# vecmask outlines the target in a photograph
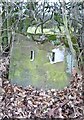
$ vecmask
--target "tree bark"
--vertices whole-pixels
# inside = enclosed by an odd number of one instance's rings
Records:
[[[2,17],[2,33],[1,31],[2,39],[2,44],[3,50],[8,44],[8,37],[7,24],[7,11],[5,7],[6,3],[5,1],[2,6],[2,12],[3,10]]]
[[[69,47],[74,59],[76,59],[76,53],[73,47],[73,42],[72,44],[71,38],[68,27],[68,23],[66,11],[66,7],[64,3],[64,0],[62,3],[62,13],[64,26],[65,30],[65,34],[68,42]]]

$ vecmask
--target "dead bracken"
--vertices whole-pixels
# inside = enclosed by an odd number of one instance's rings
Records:
[[[16,85],[12,85],[8,79],[6,79],[9,58],[5,58],[1,60],[0,61],[0,70],[2,74],[0,80],[0,119],[7,118],[18,118],[16,119],[27,118],[32,119],[36,118],[45,119],[60,118],[64,119],[73,118],[83,120],[84,110],[83,100],[82,95],[82,76],[78,74],[74,75],[74,76],[70,82],[70,86],[65,87],[63,90],[59,90],[59,91],[55,89],[44,90],[35,88],[34,87],[29,85],[28,87],[24,88]],[[2,80],[2,84],[1,82]]]

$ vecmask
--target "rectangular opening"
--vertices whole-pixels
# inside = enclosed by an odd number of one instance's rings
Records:
[[[35,60],[34,59],[34,51],[32,49],[30,57],[31,61]]]
[[[55,52],[52,52],[52,60],[54,63],[55,59]]]

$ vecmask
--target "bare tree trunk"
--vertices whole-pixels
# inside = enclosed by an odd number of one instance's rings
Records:
[[[71,37],[69,32],[68,25],[67,17],[65,3],[64,5],[65,2],[63,0],[62,5],[62,13],[64,26],[65,30],[65,34],[68,42],[69,47],[74,59],[76,58],[76,54],[74,48],[73,49],[73,44],[71,40]]]
[[[6,3],[5,1],[2,6],[2,12],[3,10],[2,17],[2,34],[1,32],[2,38],[2,44],[3,50],[8,44],[8,37],[7,24],[7,12],[5,7]]]
[[[82,76],[83,84],[82,82],[83,94],[83,101],[84,99],[84,1],[82,4],[82,16],[83,14],[82,23],[83,23],[82,28],[82,51],[83,49],[82,58]]]
[[[43,20],[39,20],[41,21],[41,32],[43,35]]]

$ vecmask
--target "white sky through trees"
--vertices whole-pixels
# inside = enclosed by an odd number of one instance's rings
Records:
[[[18,1],[21,1],[24,2],[22,1],[27,2],[32,2],[30,1],[35,2],[33,1],[40,2],[45,2],[43,1],[50,2],[55,2],[59,1],[59,0],[18,0]],[[64,0],[65,1],[68,2],[71,0]],[[17,0],[15,0],[16,2]],[[64,1],[61,0],[60,1]],[[11,0],[9,0],[9,1],[10,1]],[[72,1],[73,1],[74,0],[72,0]]]
[[[47,1],[47,2],[56,2],[60,0],[35,0],[35,1],[37,1],[37,2],[44,2],[44,1]],[[26,3],[28,1],[30,2],[31,0],[24,0]],[[65,0],[66,2],[69,2],[69,0]],[[33,1],[34,1],[34,0]],[[61,0],[62,1],[62,0]]]
[[[1,0],[0,2],[3,1],[12,2],[10,1],[15,2],[20,2],[18,1],[23,2],[45,2],[43,1],[50,2],[56,2],[60,0],[58,0]],[[61,2],[65,1],[66,2],[70,2],[68,1],[73,2],[82,2],[84,0],[61,0],[59,1]]]

